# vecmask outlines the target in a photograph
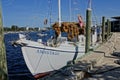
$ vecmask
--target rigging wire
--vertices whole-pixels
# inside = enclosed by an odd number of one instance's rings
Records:
[[[35,73],[39,67],[39,62],[40,64],[43,54],[44,53],[42,53],[38,61],[36,68],[35,69]]]
[[[50,0],[48,0],[48,13],[49,23],[49,27],[51,27],[52,21],[52,4],[51,6],[52,1]]]
[[[52,7],[51,2],[53,1],[49,0],[48,1],[48,13],[47,17],[50,18],[50,21],[49,24],[51,28],[51,21],[52,11]],[[36,66],[35,71],[39,68],[39,64],[41,61],[43,54],[42,54],[39,59],[38,61],[38,65]],[[50,62],[49,61],[49,60],[48,61],[51,67],[53,68]],[[46,48],[44,45],[44,50]],[[48,23],[44,24],[44,25],[48,25],[46,24]],[[45,39],[45,35],[43,38]],[[47,54],[48,59],[49,59],[49,58]],[[49,15],[50,15],[50,16],[49,17]],[[46,19],[47,21],[47,18]]]
[[[73,3],[73,21],[75,21],[75,14],[76,10],[75,12],[76,4],[77,4],[76,0],[74,0]]]
[[[2,3],[5,3],[5,6],[9,6],[13,5],[13,4],[15,0],[3,0],[4,2]]]
[[[97,17],[93,8],[92,7],[94,17],[96,24],[97,26],[98,24],[98,22]]]
[[[79,10],[81,10],[79,7],[79,1],[78,0],[74,0],[73,3],[73,21],[77,21],[77,15],[81,13]]]
[[[49,25],[51,28],[52,20],[52,1],[50,0],[48,0],[48,11],[49,21]],[[50,67],[54,70],[55,70],[55,69],[52,65],[50,61],[48,54],[47,57]]]
[[[87,7],[91,9],[92,9],[93,14],[95,21],[95,25],[98,25],[98,22],[97,17],[95,13],[94,6],[92,4],[92,0],[89,0],[88,3]]]
[[[69,13],[70,18],[70,21],[68,22],[71,22],[71,11],[72,13],[71,8],[71,0],[69,0],[69,7],[70,15]]]
[[[39,67],[39,65],[42,59],[43,55],[43,53],[41,53],[41,55],[39,59],[38,58],[37,66],[35,68],[35,73]],[[47,19],[45,19],[44,24],[44,28],[46,24],[47,26]],[[45,36],[43,38],[45,41]],[[38,1],[38,3],[39,3],[39,2]],[[45,46],[44,47],[45,49]]]
[[[98,22],[97,18],[94,7],[95,6],[91,5],[93,13],[94,18],[96,23],[97,26],[98,24]]]

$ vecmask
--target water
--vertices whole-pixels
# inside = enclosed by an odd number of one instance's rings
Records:
[[[26,65],[22,54],[21,49],[20,47],[16,47],[12,46],[11,41],[14,41],[20,38],[18,38],[18,33],[8,33],[10,34],[5,34],[4,39],[5,37],[5,43],[7,58],[8,72],[9,76],[9,80],[34,80],[34,78],[28,69]],[[52,36],[47,35],[46,37],[38,37],[37,34],[39,32],[33,32],[29,33],[24,33],[26,34],[28,39],[35,40],[36,42],[38,38],[41,38],[45,43],[47,40],[48,39]],[[45,33],[50,34],[49,32],[45,32]],[[63,35],[65,35],[64,32]]]
[[[13,47],[10,42],[18,39],[18,34],[16,33],[8,33],[10,34],[5,34],[5,38],[4,36],[5,40],[5,44],[7,57],[8,72],[9,76],[8,74],[9,78],[9,80],[34,80],[33,76],[32,75],[28,69],[26,65],[22,54],[21,49],[20,47]],[[37,40],[38,37],[34,35],[37,33],[34,32],[32,33],[27,34],[31,36],[32,36],[34,40]],[[29,36],[28,38],[30,38]]]

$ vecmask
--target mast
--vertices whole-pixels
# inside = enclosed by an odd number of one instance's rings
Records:
[[[58,17],[59,15],[58,19],[59,23],[59,27],[61,27],[61,0],[58,0]]]
[[[69,5],[70,17],[70,23],[71,21],[71,0],[69,0]]]
[[[58,0],[58,15],[59,17],[58,16],[59,27],[61,27],[61,0]],[[61,31],[58,37],[59,39],[61,36]]]

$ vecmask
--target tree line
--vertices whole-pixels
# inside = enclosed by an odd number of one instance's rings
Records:
[[[4,31],[6,32],[13,31],[38,31],[40,29],[38,27],[30,28],[32,27],[26,28],[28,27],[18,27],[17,25],[13,25],[10,27],[4,27]]]

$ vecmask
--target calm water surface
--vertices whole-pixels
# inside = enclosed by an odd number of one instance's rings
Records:
[[[23,56],[21,52],[21,48],[19,47],[15,47],[11,45],[11,41],[17,40],[18,38],[18,34],[16,33],[8,33],[10,34],[5,34],[5,42],[6,50],[7,58],[8,72],[9,76],[9,80],[34,80],[33,76],[32,75],[28,69],[24,61]],[[32,32],[34,33],[29,33],[28,35],[33,37],[34,41],[35,40],[39,37],[36,35],[36,32]],[[29,36],[28,38],[30,38]]]

